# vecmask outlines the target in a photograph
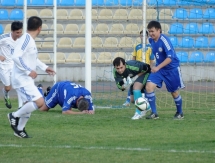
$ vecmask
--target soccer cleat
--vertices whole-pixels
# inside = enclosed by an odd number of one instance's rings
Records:
[[[179,114],[181,113],[176,112],[175,116],[174,114],[174,119],[183,119],[184,117],[183,113]]]
[[[12,115],[12,113],[8,113],[7,116],[12,129],[13,129],[15,133],[17,130],[18,123],[19,119],[17,116],[17,118]]]
[[[31,138],[27,133],[25,130],[25,128],[21,131],[17,130],[14,132],[14,136],[16,136],[20,138]]]
[[[42,84],[38,84],[37,87],[39,88],[43,88]]]
[[[49,93],[51,89],[51,86],[48,86],[44,94],[44,97],[46,97]]]
[[[159,118],[158,114],[152,113],[150,115],[145,118],[148,119],[158,119]]]
[[[5,92],[3,87],[3,91],[2,89],[4,96],[5,104],[8,109],[11,109],[12,107],[10,99],[8,95],[6,97]]]
[[[138,114],[136,111],[133,117],[130,119],[135,120],[136,120],[140,119],[145,116],[147,111],[141,111],[141,114]]]
[[[130,102],[126,101],[123,105],[124,106],[130,106]]]

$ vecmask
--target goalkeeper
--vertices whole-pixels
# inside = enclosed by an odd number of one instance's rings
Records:
[[[143,61],[143,46],[142,48],[143,40],[143,31],[144,30],[140,31],[140,35],[141,43],[134,46],[134,50],[132,54],[132,60]],[[152,52],[151,45],[149,44],[146,45],[145,54],[144,53],[145,57],[145,61],[144,62],[151,65],[152,67],[154,63],[154,58],[155,58]],[[122,105],[126,106],[130,106],[130,92],[128,89],[128,92],[126,100],[124,104]],[[148,35],[148,31],[146,31],[146,38],[145,42],[147,42]]]
[[[126,62],[125,61],[123,58],[119,57],[118,57],[114,59],[113,64],[114,67],[113,72],[114,78],[116,82],[117,87],[123,91],[127,89],[130,89],[131,95],[131,102],[134,103],[134,101],[140,97],[142,97],[142,93],[144,93],[145,86],[146,82],[151,70],[149,65],[145,63],[138,61],[134,60],[130,60]],[[134,120],[142,118],[144,116],[148,110],[144,111],[140,111],[137,107],[134,116],[131,118]]]

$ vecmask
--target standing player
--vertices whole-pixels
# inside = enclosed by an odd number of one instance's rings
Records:
[[[55,84],[51,89],[48,94],[45,98],[45,102],[41,108],[39,109],[42,111],[47,111],[51,108],[54,108],[58,103],[62,108],[62,114],[94,114],[94,108],[92,100],[91,93],[85,88],[78,84],[74,83],[70,81],[63,81]],[[72,110],[75,108],[76,108],[81,112],[74,111]]]
[[[167,37],[161,33],[162,31],[160,23],[156,21],[150,21],[147,27],[150,35],[149,41],[152,47],[153,52],[156,58],[156,66],[151,68],[151,73],[147,81],[146,88],[146,97],[148,100],[150,104],[152,110],[151,115],[148,116],[147,119],[155,119],[159,118],[156,108],[156,99],[154,91],[156,87],[162,88],[162,82],[164,82],[168,91],[172,94],[173,99],[174,99],[177,110],[175,115],[174,116],[175,119],[180,119],[184,118],[182,110],[182,98],[180,95],[178,90],[185,87],[183,83],[180,68],[179,60],[176,55],[175,51],[168,37]]]
[[[24,104],[20,109],[15,112],[8,114],[8,118],[11,126],[14,132],[14,135],[21,138],[29,138],[29,137],[24,128],[32,112],[39,108],[44,104],[44,100],[41,94],[35,85],[34,80],[37,77],[36,68],[37,67],[47,72],[48,74],[53,75],[55,74],[54,70],[43,63],[36,57],[38,53],[34,39],[38,36],[41,30],[42,26],[42,21],[39,17],[33,16],[28,19],[27,26],[27,33],[23,34],[19,40],[12,56],[13,62],[14,60],[14,65],[12,73],[12,85],[14,89],[16,89],[18,95],[21,97]]]
[[[140,97],[142,97],[142,93],[144,93],[144,91],[145,85],[151,69],[150,70],[150,65],[147,64],[139,61],[133,60],[132,60],[125,62],[124,58],[118,57],[114,59],[113,64],[114,67],[113,72],[114,78],[116,82],[117,87],[123,91],[127,89],[130,89],[131,95],[131,102],[134,103],[134,101]],[[136,120],[142,118],[150,108],[149,107],[146,111],[142,111],[142,113],[137,107],[134,115],[131,119]],[[131,85],[127,83],[129,80],[130,77],[132,82],[132,84]],[[128,78],[126,82],[124,78]]]
[[[4,88],[2,89],[4,97],[6,107],[10,109],[12,108],[11,102],[9,96],[9,92],[11,89],[11,74],[13,66],[12,54],[16,45],[17,41],[16,41],[22,34],[23,23],[18,21],[16,21],[11,24],[11,33],[4,34],[0,36],[0,74],[0,78],[4,86]]]
[[[144,30],[140,31],[140,35],[141,43],[136,45],[134,48],[134,50],[132,56],[133,56],[132,59],[135,60],[142,62],[143,60],[143,48],[142,46],[143,42],[142,37],[143,39],[143,31]],[[152,53],[151,45],[149,44],[146,45],[145,58],[145,63],[150,64],[148,65],[152,66],[154,62],[154,55]],[[126,100],[124,104],[122,105],[126,106],[130,106],[130,90],[128,90],[128,92]],[[146,30],[146,42],[148,37],[148,32]]]

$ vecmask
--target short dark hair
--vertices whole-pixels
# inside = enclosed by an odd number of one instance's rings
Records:
[[[83,98],[80,98],[78,101],[78,107],[77,105],[78,110],[83,111],[84,110],[88,110],[89,106],[89,101],[88,103],[87,99]]]
[[[116,67],[114,66],[119,66],[122,61],[123,65],[125,65],[125,59],[124,59],[120,57],[116,57],[113,62],[113,66]]]
[[[150,29],[154,27],[156,29],[160,29],[161,31],[162,27],[161,29],[161,24],[157,21],[150,21],[147,26],[147,29]]]
[[[148,31],[146,29],[146,35],[148,38]],[[143,34],[143,30],[141,30],[140,33],[140,35]]]
[[[11,31],[14,31],[19,30],[23,28],[23,23],[19,21],[14,21],[13,23],[12,21],[11,27]]]
[[[40,27],[42,26],[42,22],[41,18],[40,18],[36,16],[33,16],[29,18],[27,24],[27,30],[31,31],[35,31],[36,30]]]

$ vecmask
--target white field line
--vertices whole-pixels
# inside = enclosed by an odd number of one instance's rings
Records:
[[[151,151],[160,152],[177,153],[208,153],[215,154],[215,151],[195,150],[177,150],[173,149],[167,150],[159,150],[147,148],[134,148],[116,147],[104,147],[100,146],[97,147],[93,146],[89,147],[79,146],[61,145],[57,146],[52,146],[36,145],[36,144],[28,146],[15,144],[0,144],[0,148],[10,147],[13,148],[54,148],[58,149],[63,148],[68,149],[78,149],[95,150],[111,150],[128,151]]]

